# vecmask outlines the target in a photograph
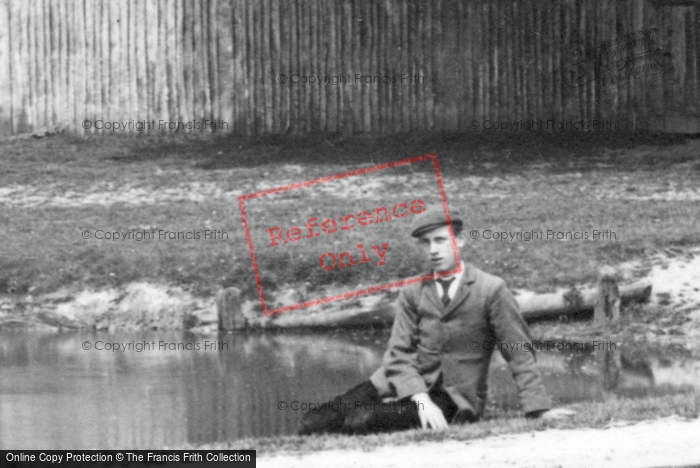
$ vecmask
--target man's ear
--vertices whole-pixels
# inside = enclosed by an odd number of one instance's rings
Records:
[[[463,229],[460,233],[455,236],[455,239],[459,248],[462,249],[466,244],[467,239],[466,234],[464,230]]]

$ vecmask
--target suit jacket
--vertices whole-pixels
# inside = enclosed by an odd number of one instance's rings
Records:
[[[437,382],[450,394],[463,397],[474,409],[478,417],[483,411],[487,394],[488,370],[495,343],[507,343],[512,345],[501,351],[510,368],[519,392],[523,412],[549,409],[551,404],[536,366],[534,351],[527,350],[531,340],[527,326],[519,311],[517,303],[501,278],[486,273],[466,263],[465,270],[457,292],[446,308],[438,298],[434,281],[430,281],[411,284],[402,290],[396,304],[397,309],[391,336],[382,366],[369,378],[382,396],[392,396],[400,399],[431,390]]]

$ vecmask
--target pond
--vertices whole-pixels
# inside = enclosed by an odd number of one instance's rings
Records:
[[[379,366],[388,337],[386,332],[359,331],[330,334],[310,333],[239,334],[204,337],[181,332],[119,333],[52,333],[27,330],[0,330],[0,449],[136,449],[159,448],[295,433],[303,413],[301,405],[326,401],[365,379]],[[602,398],[608,391],[633,396],[672,393],[700,385],[700,363],[681,348],[654,351],[619,347],[615,350],[588,352],[538,352],[538,357],[550,395],[560,404]],[[488,411],[518,409],[517,391],[504,360],[495,352],[490,379],[490,401]],[[115,343],[128,347],[125,351],[112,349]]]

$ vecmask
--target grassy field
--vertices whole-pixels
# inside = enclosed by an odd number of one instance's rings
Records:
[[[413,430],[392,433],[361,436],[352,436],[331,434],[305,437],[294,436],[247,439],[195,447],[182,447],[212,450],[225,449],[256,449],[258,454],[267,454],[280,452],[295,452],[300,454],[332,449],[355,449],[366,450],[386,446],[394,446],[407,445],[419,442],[436,442],[448,440],[472,440],[496,435],[521,433],[555,428],[559,429],[602,428],[634,421],[640,421],[676,415],[686,418],[697,418],[700,414],[700,394],[693,390],[686,392],[663,396],[634,399],[611,396],[600,402],[587,402],[575,404],[565,407],[576,412],[572,417],[562,420],[551,421],[526,419],[515,414],[505,413],[493,415],[488,419],[474,424],[451,426],[446,431],[433,431]]]
[[[167,137],[112,135],[76,136],[60,135],[43,138],[0,141],[0,235],[3,246],[0,255],[0,294],[46,293],[64,286],[89,287],[117,286],[138,280],[179,285],[200,296],[211,296],[220,286],[239,286],[250,299],[257,296],[237,200],[242,194],[432,152],[437,153],[450,205],[463,208],[469,230],[517,231],[550,230],[573,232],[610,229],[616,233],[616,239],[579,241],[538,240],[501,242],[479,238],[468,245],[467,257],[479,267],[505,278],[511,287],[540,291],[592,281],[600,265],[642,259],[651,251],[700,245],[696,220],[700,218],[700,140],[656,136],[547,135],[534,133],[521,135],[401,135],[393,137],[352,137],[321,136],[298,139],[278,137],[254,138],[177,135]],[[380,283],[416,274],[424,268],[416,247],[396,220],[380,229],[362,228],[343,238],[326,237],[344,251],[361,241],[368,247],[390,241],[386,266],[367,264],[328,272],[319,267],[320,244],[304,241],[284,249],[266,248],[260,236],[256,246],[266,291],[271,296],[290,285],[313,297],[315,288]],[[438,201],[433,168],[415,166],[393,174],[388,171],[328,187],[325,191],[307,189],[307,195],[254,200],[249,209],[264,237],[266,226],[302,226],[311,215],[332,217],[412,198]],[[227,231],[227,240],[95,240],[97,230],[108,232],[164,231],[177,232]]]

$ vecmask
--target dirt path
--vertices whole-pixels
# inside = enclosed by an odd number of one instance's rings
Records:
[[[410,446],[386,447],[372,451],[325,451],[302,456],[294,455],[260,456],[257,461],[257,466],[265,468],[309,468],[334,466],[363,468],[422,467],[459,468],[473,466],[484,468],[509,466],[542,468],[553,467],[581,467],[612,468],[633,467],[637,468],[683,466],[700,463],[700,449],[697,444],[700,439],[700,419],[686,420],[676,417],[625,425],[618,423],[614,427],[600,429],[552,430],[523,434],[499,436],[465,442],[459,441],[434,442]]]

